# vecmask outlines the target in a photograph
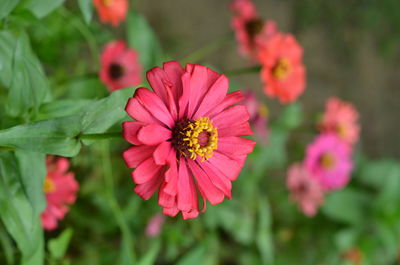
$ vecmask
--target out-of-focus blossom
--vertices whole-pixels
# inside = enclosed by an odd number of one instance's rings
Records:
[[[306,152],[305,165],[313,177],[319,181],[325,191],[339,189],[345,186],[349,181],[352,168],[351,151],[348,145],[339,139],[335,134],[326,133],[318,136],[307,148]]]
[[[232,19],[232,26],[235,32],[236,39],[238,43],[239,47],[239,53],[244,56],[250,57],[254,60],[258,60],[257,54],[259,49],[267,42],[269,38],[277,32],[276,25],[275,21],[264,21],[259,17],[257,13],[254,5],[251,0],[234,0],[231,4],[231,10],[233,11],[234,15]]]
[[[268,114],[268,110],[267,106],[256,98],[256,94],[250,91],[245,91],[243,94],[245,99],[241,102],[246,106],[250,116],[249,122],[253,129],[257,138],[260,139],[261,143],[266,144],[268,140],[268,131],[267,126]]]
[[[198,201],[198,194],[203,198],[203,212],[207,201],[214,205],[222,202],[224,197],[231,198],[231,181],[236,179],[243,166],[247,156],[253,150],[255,143],[250,140],[240,137],[252,134],[248,121],[249,117],[246,107],[242,105],[234,105],[244,99],[240,91],[227,94],[229,85],[226,77],[204,66],[188,64],[184,70],[178,62],[172,61],[164,64],[163,68],[156,67],[147,72],[147,79],[153,91],[142,87],[137,89],[134,96],[129,99],[126,108],[127,113],[136,121],[123,122],[123,137],[134,146],[122,153],[128,167],[136,169],[132,172],[133,181],[137,184],[134,189],[136,193],[144,199],[149,199],[155,191],[159,190],[158,202],[163,208],[163,213],[173,217],[181,211],[184,219],[197,217],[201,208]]]
[[[301,164],[296,163],[291,166],[288,171],[287,178],[287,187],[290,191],[291,195],[291,199],[297,203],[299,207],[306,216],[312,217],[317,213],[318,209],[323,202],[324,198],[324,193],[322,187],[317,179],[313,178],[307,168],[306,168]]]
[[[48,156],[46,161],[47,169],[47,175],[43,187],[47,203],[47,206],[41,215],[42,225],[46,230],[52,230],[56,228],[59,220],[63,219],[66,214],[69,210],[68,205],[75,203],[77,193],[80,186],[74,178],[74,173],[68,172],[69,162],[65,157],[56,158],[52,156]]]
[[[357,141],[359,137],[360,127],[358,123],[359,115],[355,107],[351,103],[343,101],[335,97],[332,97],[327,101],[324,115],[323,115],[321,123],[319,125],[320,130],[324,132],[331,132],[337,134],[340,139],[352,145]]]
[[[136,51],[132,49],[126,47],[125,42],[121,41],[114,41],[106,45],[102,53],[101,58],[101,67],[99,75],[102,82],[108,87],[109,91],[112,91],[132,86],[140,85],[141,81],[141,74],[142,68],[138,61],[138,55]]]
[[[149,237],[155,237],[159,235],[163,224],[164,224],[165,220],[165,217],[161,214],[157,213],[152,217],[151,218],[148,223],[146,229],[146,235]]]
[[[93,4],[97,10],[98,14],[102,23],[109,23],[114,27],[119,25],[121,21],[125,20],[127,14],[128,8],[128,1],[126,0],[93,0]]]
[[[302,60],[303,50],[292,34],[284,34],[276,33],[259,52],[259,57],[262,68],[261,73],[261,78],[264,84],[264,91],[268,97],[279,98],[281,103],[288,103],[293,102],[304,92],[306,80],[305,69]]]

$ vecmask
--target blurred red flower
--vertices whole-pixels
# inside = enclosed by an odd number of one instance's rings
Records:
[[[303,50],[294,37],[290,34],[284,34],[278,33],[269,39],[269,40],[259,53],[259,59],[262,65],[261,78],[264,83],[264,91],[268,97],[278,97],[281,103],[287,103],[294,102],[303,92],[305,88],[306,77],[305,74],[305,68],[302,61]]]
[[[125,20],[128,9],[128,1],[126,0],[93,0],[93,3],[99,15],[101,22],[105,23],[109,23],[113,25],[113,26],[117,26],[119,25],[121,21]]]
[[[123,153],[124,160],[129,168],[136,168],[132,173],[133,180],[136,184],[134,191],[145,200],[149,199],[158,188],[158,202],[163,208],[163,213],[172,216],[181,211],[184,219],[197,217],[201,208],[198,201],[198,194],[203,198],[203,212],[205,208],[207,199],[213,205],[223,202],[225,196],[231,199],[231,181],[236,179],[243,166],[248,153],[252,152],[255,142],[239,137],[252,134],[248,121],[249,117],[247,109],[242,105],[233,105],[244,99],[240,91],[227,94],[229,85],[226,77],[204,66],[189,64],[183,70],[178,62],[172,61],[164,64],[163,68],[156,67],[147,72],[147,78],[153,92],[143,87],[136,90],[134,97],[130,98],[126,107],[126,112],[136,121],[130,121],[123,123],[123,135],[125,139],[134,145]]]
[[[324,193],[322,188],[320,184],[316,179],[312,177],[309,171],[301,164],[296,163],[291,166],[288,171],[287,180],[287,187],[291,193],[291,199],[297,203],[299,207],[305,215],[310,217],[314,216],[317,212],[318,208],[323,204],[324,198]]]
[[[358,141],[360,131],[360,127],[358,123],[359,115],[355,107],[351,103],[343,101],[336,97],[332,97],[327,101],[324,115],[320,124],[319,125],[319,129],[324,132],[331,132],[335,134],[342,140],[351,145]]]
[[[234,16],[231,23],[236,35],[236,39],[239,45],[239,53],[244,56],[248,56],[254,60],[258,60],[257,54],[259,49],[263,46],[266,42],[271,37],[277,32],[276,27],[276,23],[273,21],[263,21],[258,15],[255,8],[254,4],[249,0],[233,0],[230,7],[234,14]]]
[[[69,167],[69,161],[65,158],[62,157],[56,158],[52,156],[48,156],[46,161],[47,169],[47,176],[46,176],[43,188],[45,193],[47,203],[47,207],[41,215],[42,225],[46,230],[52,230],[56,228],[59,220],[63,219],[66,213],[69,211],[68,204],[74,204],[79,187],[78,183],[74,178],[74,174],[67,171]]]
[[[99,75],[103,83],[107,85],[109,91],[112,91],[132,86],[140,85],[141,81],[141,74],[142,68],[138,61],[138,55],[136,51],[132,49],[127,48],[125,42],[121,41],[114,41],[107,44],[104,49],[101,56],[101,67]]]

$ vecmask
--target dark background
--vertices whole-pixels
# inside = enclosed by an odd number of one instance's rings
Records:
[[[362,149],[371,157],[392,156],[400,157],[400,141],[398,140],[400,127],[400,68],[399,60],[400,14],[400,0],[367,1],[343,0],[336,1],[310,0],[276,0],[262,1],[254,1],[261,17],[265,19],[272,19],[278,22],[279,30],[293,33],[304,47],[304,58],[307,69],[307,89],[300,99],[310,117],[323,110],[326,98],[336,96],[354,103],[360,112],[362,125],[361,142]],[[226,0],[141,0],[137,0],[132,3],[136,9],[145,14],[158,35],[167,54],[177,56],[169,58],[180,60],[195,51],[229,34],[231,14],[228,8],[230,1]],[[238,55],[235,41],[230,41],[198,62],[207,62],[223,72],[248,66],[248,61]],[[261,90],[261,84],[256,73],[233,78],[244,87]],[[279,112],[279,104],[274,100],[266,100],[273,116]]]

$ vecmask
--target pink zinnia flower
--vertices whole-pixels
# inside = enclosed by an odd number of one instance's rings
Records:
[[[260,140],[263,144],[266,144],[268,140],[267,119],[268,115],[268,110],[267,106],[256,98],[256,94],[250,91],[243,92],[245,99],[241,103],[246,106],[250,116],[249,121],[255,132],[255,134]]]
[[[350,103],[341,100],[335,97],[331,97],[327,102],[325,112],[322,119],[321,123],[319,125],[320,130],[324,132],[331,132],[337,134],[340,139],[352,145],[357,141],[359,137],[360,127],[358,123],[359,115],[355,107]]]
[[[98,14],[102,23],[110,23],[114,27],[119,25],[121,21],[125,20],[128,9],[128,1],[126,0],[93,0],[93,4],[97,10]]]
[[[324,198],[324,193],[320,184],[316,179],[312,177],[308,170],[301,164],[296,163],[291,166],[288,171],[287,180],[287,187],[291,193],[291,199],[297,203],[299,207],[305,215],[310,217],[315,216],[320,205],[322,205]]]
[[[101,56],[101,67],[99,75],[102,82],[108,87],[109,91],[112,91],[132,86],[140,85],[141,81],[141,74],[142,68],[138,61],[138,55],[136,51],[132,49],[126,47],[125,42],[121,41],[114,41],[107,44],[104,49]]]
[[[268,39],[272,36],[277,32],[276,25],[275,21],[263,21],[258,15],[255,8],[254,4],[249,0],[234,0],[231,5],[231,9],[234,13],[234,17],[232,19],[232,27],[235,31],[236,39],[239,45],[239,53],[244,56],[248,56],[253,59],[257,60],[257,55],[258,49],[264,45]]]
[[[334,134],[320,134],[314,142],[307,147],[305,165],[314,178],[318,179],[325,191],[339,189],[345,186],[349,181],[352,168],[352,161],[350,156],[351,154],[349,147]]]
[[[159,235],[161,230],[161,228],[165,221],[165,217],[162,215],[158,213],[151,217],[151,218],[148,223],[146,229],[146,235],[149,237],[155,237]]]
[[[68,205],[74,203],[76,199],[76,195],[79,188],[79,185],[74,178],[74,174],[70,172],[67,172],[69,167],[69,161],[65,158],[62,157],[56,158],[52,156],[48,156],[46,161],[47,169],[47,176],[46,176],[43,188],[45,193],[47,203],[47,207],[41,215],[42,225],[46,230],[52,230],[56,228],[59,220],[63,219],[65,215],[69,210]]]
[[[306,78],[305,73],[305,69],[302,60],[303,49],[302,48],[291,34],[284,34],[276,33],[259,52],[259,59],[262,65],[261,78],[264,83],[264,91],[266,95],[273,98],[278,97],[281,103],[287,103],[294,102],[303,92],[305,88],[305,82]]]
[[[213,205],[223,202],[225,196],[231,199],[231,181],[235,180],[242,168],[248,153],[252,152],[255,142],[239,137],[252,134],[248,121],[249,117],[247,110],[243,105],[233,105],[244,99],[239,91],[228,94],[228,79],[223,75],[219,74],[204,66],[188,64],[184,70],[178,62],[172,61],[164,64],[163,68],[156,67],[147,72],[147,78],[153,91],[142,87],[136,90],[134,97],[130,98],[126,107],[126,112],[136,121],[130,121],[123,123],[123,135],[125,139],[135,145],[124,152],[123,157],[129,168],[137,168],[132,172],[133,181],[137,184],[134,190],[138,195],[147,201],[158,188],[158,202],[163,208],[164,213],[173,217],[181,211],[184,219],[197,217],[199,210],[198,194],[205,200],[202,205],[204,211],[207,199]]]

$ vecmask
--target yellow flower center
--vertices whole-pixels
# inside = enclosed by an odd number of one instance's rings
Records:
[[[322,155],[320,159],[321,166],[328,170],[333,168],[334,167],[336,163],[336,159],[335,158],[332,154],[328,153],[326,153]]]
[[[218,132],[216,128],[212,124],[211,120],[207,117],[202,117],[194,122],[188,125],[188,129],[185,134],[186,138],[182,139],[186,142],[191,159],[195,160],[197,156],[201,156],[203,161],[209,159],[213,154],[213,150],[217,149],[218,139]]]
[[[272,69],[272,73],[275,78],[279,80],[281,80],[287,77],[287,75],[291,72],[292,68],[290,63],[288,59],[286,58],[282,58],[280,59],[279,59],[275,66]]]
[[[53,180],[52,180],[48,177],[46,177],[43,185],[43,189],[44,193],[49,193],[54,192],[56,188],[54,183]]]
[[[336,128],[337,133],[340,138],[342,139],[346,138],[347,132],[347,130],[346,125],[342,124],[338,124]]]
[[[103,4],[106,6],[111,6],[112,5],[114,0],[102,0]]]

